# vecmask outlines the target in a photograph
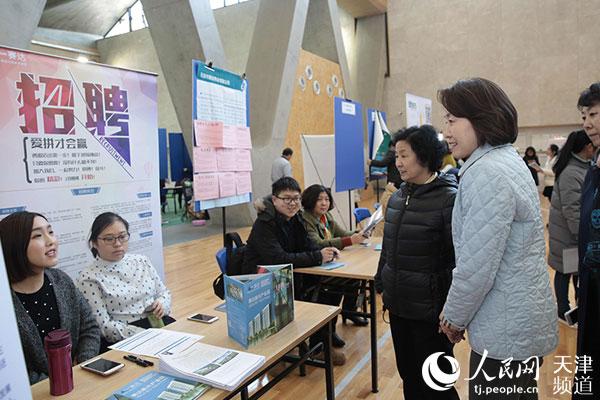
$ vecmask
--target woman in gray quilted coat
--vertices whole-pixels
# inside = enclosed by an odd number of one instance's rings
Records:
[[[583,183],[594,153],[594,147],[584,130],[579,130],[571,133],[563,147],[559,157],[553,168],[556,177],[549,216],[549,247],[548,264],[555,270],[554,285],[558,310],[558,320],[566,323],[564,315],[570,308],[568,297],[569,287],[569,281],[573,278],[574,287],[577,288],[577,274],[565,272],[565,266],[563,258],[563,250],[577,247],[578,243],[579,220],[580,214],[580,201]]]
[[[453,342],[460,342],[466,329],[471,348],[469,394],[469,399],[537,399],[537,386],[536,375],[541,358],[554,350],[558,340],[556,306],[552,295],[545,257],[545,245],[538,193],[527,167],[512,146],[518,134],[516,110],[504,91],[493,82],[480,78],[459,81],[450,87],[439,91],[438,96],[447,113],[444,135],[455,158],[466,160],[459,173],[459,186],[453,210],[452,228],[456,260],[452,283],[440,319],[440,327]],[[507,394],[508,387],[518,393]]]

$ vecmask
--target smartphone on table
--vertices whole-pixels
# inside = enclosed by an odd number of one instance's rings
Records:
[[[212,323],[218,320],[218,317],[216,316],[198,313],[188,317],[187,319],[192,321],[204,323]]]
[[[112,374],[116,372],[125,365],[111,360],[100,358],[98,358],[81,364],[81,368],[100,375],[107,376]]]

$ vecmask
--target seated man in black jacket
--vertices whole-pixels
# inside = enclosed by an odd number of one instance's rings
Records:
[[[257,218],[253,225],[248,241],[244,257],[244,270],[249,271],[255,270],[257,265],[270,265],[291,263],[296,268],[315,266],[331,261],[340,253],[335,247],[328,247],[320,249],[318,245],[309,239],[302,217],[299,213],[301,201],[301,190],[297,181],[290,177],[283,177],[272,184],[272,195],[265,197],[257,208],[258,212]],[[295,300],[311,301],[338,306],[343,295],[327,291],[320,291],[316,293],[310,291],[318,282],[318,277],[295,274],[294,279]],[[339,365],[343,364],[345,360],[343,353],[332,352],[334,364]],[[333,340],[333,345],[341,348],[345,342],[334,333]],[[321,340],[322,336],[318,334],[311,338],[311,343]]]

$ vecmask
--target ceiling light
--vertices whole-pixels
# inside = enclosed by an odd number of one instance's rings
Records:
[[[84,63],[88,63],[89,61],[89,60],[86,56],[80,55],[79,55],[77,59],[78,62]]]

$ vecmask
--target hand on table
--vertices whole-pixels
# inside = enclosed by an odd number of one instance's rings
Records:
[[[340,253],[338,249],[334,247],[327,247],[322,249],[321,248],[322,262],[323,263],[331,262],[333,261],[337,258],[339,258]]]

